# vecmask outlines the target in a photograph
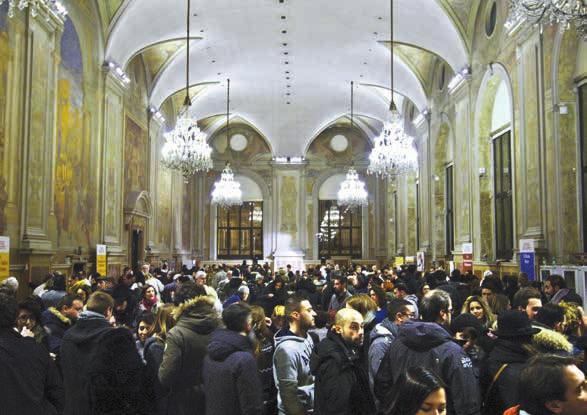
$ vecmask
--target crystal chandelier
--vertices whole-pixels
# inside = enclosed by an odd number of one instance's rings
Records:
[[[341,183],[340,188],[337,194],[337,201],[339,205],[352,209],[357,209],[368,204],[368,195],[365,189],[365,183],[360,180],[358,174],[352,165],[346,175],[346,179]]]
[[[393,17],[393,0],[391,0],[391,15],[390,19],[391,29],[391,52],[390,56],[391,70],[391,95],[390,110],[388,118],[385,122],[381,133],[375,140],[374,147],[369,157],[370,162],[367,171],[368,174],[374,174],[381,178],[389,177],[416,169],[418,164],[417,154],[414,144],[414,139],[406,133],[404,126],[404,119],[398,111],[393,98],[394,86],[393,62],[394,52]]]
[[[526,19],[532,24],[536,24],[542,21],[551,24],[558,24],[561,31],[568,29],[572,23],[575,25],[578,33],[583,39],[587,40],[587,2],[584,0],[510,0],[510,13],[505,24],[507,28],[515,26],[518,21]]]
[[[232,206],[242,205],[242,192],[240,188],[240,183],[234,180],[234,175],[228,161],[221,174],[221,178],[214,185],[214,189],[212,193],[212,203],[220,206],[224,208],[228,208]]]
[[[64,20],[68,13],[66,8],[60,1],[54,0],[19,0],[17,3],[17,0],[8,0],[8,11],[7,16],[10,18],[14,17],[14,12],[16,8],[21,11],[28,7],[30,7],[32,17],[36,17],[38,14],[38,10],[41,5],[45,6],[52,12],[60,18]],[[1,5],[7,0],[0,0],[0,5]]]
[[[212,168],[212,161],[211,157],[212,149],[207,143],[206,136],[198,127],[196,118],[192,118],[189,109],[191,105],[191,100],[189,96],[189,64],[190,18],[190,0],[187,0],[187,24],[186,47],[186,96],[184,102],[185,110],[183,114],[178,120],[175,127],[171,132],[164,134],[165,142],[162,148],[161,157],[161,164],[167,168],[181,172],[186,180],[198,172],[206,172]]]
[[[338,204],[352,210],[357,209],[368,204],[368,195],[365,189],[365,183],[361,181],[353,165],[352,164],[346,175],[346,179],[341,184],[337,196],[337,200]],[[351,131],[354,126],[354,82],[351,80]]]

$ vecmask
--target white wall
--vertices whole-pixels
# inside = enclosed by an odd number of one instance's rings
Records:
[[[338,191],[341,183],[345,180],[347,174],[339,174],[341,173],[333,175],[324,181],[319,190],[319,194],[318,196],[319,200],[336,200]]]
[[[493,108],[492,117],[491,132],[495,131],[507,124],[511,123],[511,104],[508,93],[506,83],[502,80],[498,87]]]
[[[241,184],[241,189],[242,193],[243,201],[262,201],[263,199],[262,192],[258,184],[250,178],[246,176],[235,174],[235,180]]]

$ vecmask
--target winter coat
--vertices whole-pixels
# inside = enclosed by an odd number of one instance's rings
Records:
[[[259,351],[256,357],[258,371],[260,380],[262,385],[263,395],[264,415],[275,414],[277,409],[277,392],[273,375],[273,358],[275,347],[272,337],[259,336],[257,333],[257,340],[259,343]]]
[[[4,415],[26,415],[31,414],[48,415],[61,414],[63,409],[64,393],[60,377],[57,368],[45,349],[30,338],[24,338],[13,329],[3,328],[0,331],[0,384],[2,388],[0,394],[0,412]]]
[[[62,339],[65,333],[73,324],[71,320],[54,307],[51,307],[44,311],[41,316],[41,324],[47,334],[47,339],[48,349],[50,353],[58,354],[61,346]]]
[[[583,304],[582,298],[575,292],[572,289],[564,288],[556,292],[550,300],[550,303],[558,305],[562,300],[568,303],[575,303],[579,305]]]
[[[382,360],[398,334],[399,327],[388,319],[386,318],[383,322],[375,326],[374,330],[371,333],[371,343],[368,352],[368,363],[369,379],[371,390],[373,390],[374,379],[380,366]]]
[[[519,404],[519,378],[522,370],[529,358],[535,353],[531,347],[522,345],[520,342],[507,340],[498,338],[495,342],[495,347],[491,350],[481,374],[481,382],[484,393],[485,401],[484,413],[491,414],[503,413],[505,410],[515,405]],[[508,365],[499,376],[491,388],[489,388],[495,376],[504,363]]]
[[[158,374],[159,380],[166,391],[169,391],[167,413],[180,415],[187,414],[203,414],[205,410],[204,392],[202,388],[202,366],[211,334],[219,323],[218,315],[214,307],[214,299],[207,296],[199,296],[181,304],[173,313],[177,323],[168,333],[162,362]]]
[[[359,353],[347,346],[340,335],[331,330],[327,335],[326,339],[319,343],[312,354],[310,365],[315,379],[315,414],[323,415],[334,414],[348,415],[361,414],[367,415],[375,413],[375,406],[369,388],[368,374],[361,363]]]
[[[436,372],[447,386],[447,415],[475,415],[480,413],[481,399],[479,388],[478,374],[470,359],[458,344],[454,343],[450,334],[438,324],[418,321],[407,321],[399,327],[397,339],[392,343],[380,366],[375,378],[374,387],[374,392],[377,399],[384,404],[389,404],[387,394],[398,380],[399,376],[412,366],[423,366]]]
[[[204,360],[203,375],[204,389],[208,398],[206,402],[206,415],[261,415],[263,410],[262,388],[257,369],[257,363],[253,354],[253,348],[249,338],[230,330],[218,329],[212,334],[208,349],[208,354]]]
[[[334,318],[335,313],[346,306],[346,302],[351,296],[350,291],[345,291],[340,294],[333,293],[328,307],[328,311]]]
[[[312,411],[314,404],[314,380],[310,368],[310,359],[314,345],[312,338],[308,335],[304,338],[295,335],[285,327],[277,333],[275,337],[276,346],[273,359],[273,369],[276,386],[278,390],[278,410],[280,415],[301,415]]]
[[[91,405],[91,415],[154,415],[156,407],[152,381],[147,376],[144,364],[136,349],[132,334],[127,328],[118,328],[107,331],[103,334],[93,356],[92,360],[89,364],[89,395],[77,398],[89,400]]]
[[[153,386],[155,395],[155,400],[157,408],[157,414],[164,415],[167,413],[168,400],[167,391],[165,391],[158,379],[158,372],[163,359],[163,355],[165,347],[165,342],[155,335],[146,339],[143,351],[146,364],[146,370],[147,376]]]
[[[90,311],[86,311],[81,313],[75,325],[65,333],[61,343],[60,360],[65,390],[65,406],[64,415],[91,414],[91,409],[89,399],[89,368],[102,337],[106,333],[112,329],[108,321],[100,314]]]

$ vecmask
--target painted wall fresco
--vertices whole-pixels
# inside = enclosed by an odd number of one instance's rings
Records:
[[[137,124],[128,114],[125,119],[125,156],[124,181],[126,194],[133,191],[141,191],[147,189],[147,159],[147,148],[148,140],[146,130]]]
[[[4,2],[0,7],[0,165],[5,166],[4,161],[5,157],[7,140],[6,133],[7,83],[8,65],[10,57],[7,21],[8,2]],[[7,183],[2,170],[0,172],[0,235],[4,235],[7,230],[7,224],[5,210],[8,199]]]
[[[79,38],[71,19],[67,19],[61,41],[58,86],[57,128],[55,170],[54,205],[57,227],[58,245],[73,246],[84,245],[89,246],[92,242],[96,201],[95,200],[95,176],[89,171],[90,144],[84,131],[84,113],[83,64]]]
[[[226,126],[214,133],[210,140],[214,152],[212,156],[214,160],[227,160],[233,163],[237,162],[250,163],[261,160],[271,160],[271,152],[269,147],[265,140],[253,129],[244,123],[233,123],[231,122],[229,133],[231,138],[237,134],[243,135],[247,141],[246,147],[241,151],[236,151],[232,149],[228,142],[226,134]]]
[[[131,80],[129,87],[125,97],[126,110],[131,113],[135,120],[147,120],[148,97],[147,96],[147,80],[145,67],[143,61],[142,56],[138,55],[128,64],[127,71]]]
[[[297,191],[297,187],[296,178],[291,176],[282,176],[280,192],[281,194],[281,222],[280,231],[291,235],[291,240],[295,241],[297,237],[297,217],[296,213],[298,192]]]
[[[158,241],[162,248],[171,248],[172,221],[172,208],[171,204],[172,184],[172,176],[170,171],[160,167],[157,185],[157,201],[157,229]]]

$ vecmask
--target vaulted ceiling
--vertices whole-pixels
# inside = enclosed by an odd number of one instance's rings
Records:
[[[390,4],[389,0],[191,0],[190,77],[193,104],[190,111],[210,128],[221,128],[224,121],[218,116],[226,111],[226,77],[231,79],[231,115],[249,123],[270,142],[275,155],[301,155],[315,137],[328,126],[348,116],[350,108],[350,81],[355,80],[355,110],[367,134],[371,136],[375,126],[386,117],[389,103],[390,65]],[[177,110],[183,101],[186,57],[185,44],[186,0],[96,0],[107,32],[106,59],[125,67],[135,55],[142,54],[150,81],[149,101],[151,105],[158,108],[170,99]],[[395,0],[394,33],[396,44],[394,98],[400,103],[406,98],[420,111],[429,105],[432,72],[436,61],[443,61],[454,73],[469,63],[470,37],[480,0]]]

